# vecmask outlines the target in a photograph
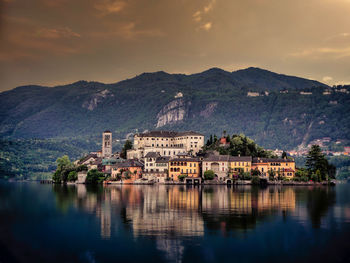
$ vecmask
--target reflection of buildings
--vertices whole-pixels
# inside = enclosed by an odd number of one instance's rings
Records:
[[[255,210],[259,212],[278,209],[283,210],[294,210],[295,206],[295,194],[294,189],[290,188],[276,189],[271,188],[265,189],[261,189],[256,192],[252,192],[250,187],[243,187],[232,190],[224,188],[213,188],[204,189],[202,196],[202,212],[209,212],[220,211],[220,213],[241,214],[251,214]]]
[[[143,203],[138,207],[127,207],[127,218],[132,220],[133,233],[135,237],[142,235],[183,237],[186,236],[202,236],[204,233],[204,226],[203,221],[198,212],[199,206],[199,198],[200,192],[196,189],[186,190],[186,188],[182,188],[182,191],[175,187],[159,187],[155,188],[149,187],[140,190],[144,192],[143,198]]]
[[[206,229],[213,230],[220,230],[223,235],[232,230],[243,230],[254,228],[258,222],[263,220],[267,216],[281,212],[283,216],[292,212],[294,216],[299,214],[305,218],[305,211],[296,207],[296,188],[288,187],[269,187],[265,189],[256,189],[249,186],[236,187],[216,186],[195,187],[181,186],[148,186],[144,185],[140,186],[133,185],[111,186],[97,189],[90,189],[83,185],[77,185],[74,202],[77,207],[82,208],[90,214],[94,214],[98,219],[102,239],[109,239],[115,234],[112,230],[122,226],[136,239],[140,237],[152,237],[155,241],[157,248],[165,253],[166,258],[170,261],[181,262],[186,249],[186,239],[191,238],[201,238],[206,234]]]

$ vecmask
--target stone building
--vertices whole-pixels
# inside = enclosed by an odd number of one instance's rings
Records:
[[[132,159],[136,158],[138,159],[142,159],[150,152],[155,152],[160,154],[160,156],[174,157],[181,153],[189,153],[194,155],[200,151],[204,145],[204,135],[193,131],[185,132],[163,131],[152,131],[150,132],[142,133],[134,135],[134,139],[133,148],[127,152],[127,158]]]

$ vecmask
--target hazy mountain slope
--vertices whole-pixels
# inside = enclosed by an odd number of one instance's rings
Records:
[[[117,137],[124,137],[126,133],[152,129],[176,129],[197,130],[205,134],[220,133],[225,129],[230,133],[245,133],[255,139],[260,144],[266,147],[291,149],[302,143],[323,136],[329,136],[335,139],[349,140],[350,121],[348,114],[350,108],[349,94],[334,91],[329,95],[322,95],[323,91],[328,88],[325,84],[300,78],[282,75],[255,68],[250,68],[231,73],[215,68],[194,75],[170,74],[164,72],[144,73],[134,78],[111,84],[81,81],[68,85],[51,88],[35,86],[20,87],[0,94],[0,136],[4,138],[36,138],[79,137],[99,134],[106,129],[111,129]],[[269,96],[247,97],[247,91],[269,91]],[[300,95],[301,90],[313,91],[313,95]],[[288,89],[289,93],[283,94],[278,91]]]

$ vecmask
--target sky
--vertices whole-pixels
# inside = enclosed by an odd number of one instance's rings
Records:
[[[350,0],[103,0],[0,0],[0,92],[23,85],[35,84],[52,86],[71,83],[80,80],[98,81],[106,83],[112,83],[147,72],[164,71],[171,73],[192,74],[216,67],[231,71],[254,66],[285,74],[319,80],[330,85],[350,83]]]

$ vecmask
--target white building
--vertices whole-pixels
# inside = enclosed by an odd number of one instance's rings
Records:
[[[201,150],[204,145],[204,135],[192,131],[186,132],[162,131],[152,131],[150,132],[142,133],[134,135],[133,149],[127,152],[127,158],[130,159],[139,158],[137,159],[142,159],[150,152],[154,152],[159,154],[160,156],[173,157],[177,156],[180,153],[187,153],[196,154]]]

